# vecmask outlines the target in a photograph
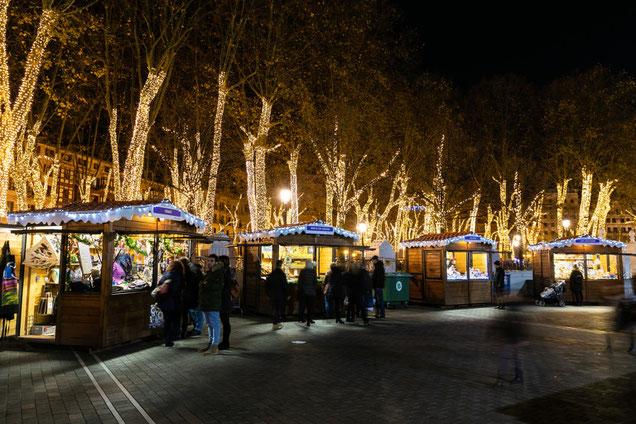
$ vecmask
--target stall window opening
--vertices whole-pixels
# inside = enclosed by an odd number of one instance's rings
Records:
[[[138,235],[116,234],[113,260],[112,283],[112,293],[129,292],[147,289],[152,286],[152,282],[154,261],[153,249],[154,237],[151,235]]]
[[[599,254],[586,254],[587,272],[587,279],[591,280],[608,279],[617,279],[619,278],[618,274],[617,255]]]
[[[314,261],[314,246],[279,246],[279,257],[283,262],[283,269],[288,276],[293,279],[297,279],[300,272],[306,265],[306,261],[309,260]]]
[[[467,260],[468,252],[450,252],[446,252],[447,280],[467,280]]]
[[[488,253],[472,253],[472,265],[470,269],[470,279],[475,280],[489,280],[488,261]]]
[[[579,267],[580,271],[584,269],[585,263],[584,256],[579,254],[554,254],[554,275],[555,279],[569,279],[570,275],[575,264]]]
[[[99,292],[101,284],[102,254],[102,234],[78,234],[69,234],[67,240],[67,268],[66,285],[65,290],[72,293],[83,292]]]

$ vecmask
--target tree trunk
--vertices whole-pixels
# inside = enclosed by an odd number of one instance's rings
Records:
[[[159,92],[167,75],[166,71],[162,69],[151,69],[141,91],[137,108],[134,127],[124,167],[122,194],[123,200],[138,200],[142,198],[141,189],[141,181],[143,173],[146,146],[148,135],[150,128],[150,112],[151,104]]]
[[[257,210],[254,179],[254,146],[253,142],[246,142],[243,146],[243,151],[245,159],[247,191],[247,199],[250,216],[250,226],[251,231],[257,231]]]
[[[586,167],[583,167],[582,172],[582,186],[581,199],[579,211],[579,217],[576,230],[577,235],[583,235],[588,233],[589,227],[588,228],[589,220],[589,210],[591,203],[593,184],[593,173],[587,171]]]
[[[564,178],[561,183],[557,183],[556,216],[557,234],[558,238],[563,237],[563,213],[564,205],[566,201],[568,191],[567,190],[570,179]]]
[[[117,108],[113,108],[110,112],[109,135],[111,148],[111,152],[113,161],[112,166],[113,172],[112,176],[113,180],[113,188],[114,196],[116,201],[121,201],[122,199],[120,166],[117,134],[118,116],[118,112]]]
[[[325,223],[330,226],[333,225],[333,207],[334,193],[330,179],[326,176],[325,185],[326,192],[325,211]]]
[[[58,13],[49,9],[45,9],[41,16],[35,39],[27,57],[24,75],[15,102],[11,106],[10,82],[6,36],[9,0],[2,0],[0,4],[0,103],[2,110],[2,114],[0,122],[0,153],[3,157],[0,161],[0,216],[6,216],[8,183],[12,171],[15,144],[20,133],[25,127],[28,114],[32,110],[33,97],[46,48],[52,37],[52,29],[58,18]]]
[[[215,197],[221,156],[220,152],[222,135],[222,126],[227,94],[226,79],[226,72],[220,72],[218,79],[218,87],[217,104],[214,125],[212,159],[210,169],[210,175],[208,181],[207,193],[205,203],[206,234],[210,234],[214,233],[212,227],[215,208]]]
[[[287,162],[290,174],[290,189],[291,195],[290,204],[290,208],[287,219],[288,223],[299,223],[298,187],[297,170],[301,145],[299,143],[295,148]]]
[[[481,192],[477,191],[473,197],[473,207],[471,213],[470,220],[470,224],[469,231],[473,233],[477,232],[476,231],[477,217],[479,209],[479,206],[481,198]]]

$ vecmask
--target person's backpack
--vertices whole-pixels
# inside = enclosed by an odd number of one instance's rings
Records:
[[[239,298],[241,290],[239,283],[235,280],[232,280],[232,285],[230,291],[231,295],[233,299]]]

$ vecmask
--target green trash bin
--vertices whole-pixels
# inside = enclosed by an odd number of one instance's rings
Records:
[[[411,274],[405,273],[387,273],[385,279],[385,288],[383,293],[383,297],[386,305],[389,307],[397,305],[403,305],[405,308],[409,299],[409,291]]]

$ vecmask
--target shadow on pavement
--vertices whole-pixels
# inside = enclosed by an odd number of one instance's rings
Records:
[[[605,423],[633,423],[636,419],[636,372],[618,377],[605,379],[599,382],[532,399],[528,401],[500,408],[496,411],[516,418],[525,423],[570,423],[574,422]]]

